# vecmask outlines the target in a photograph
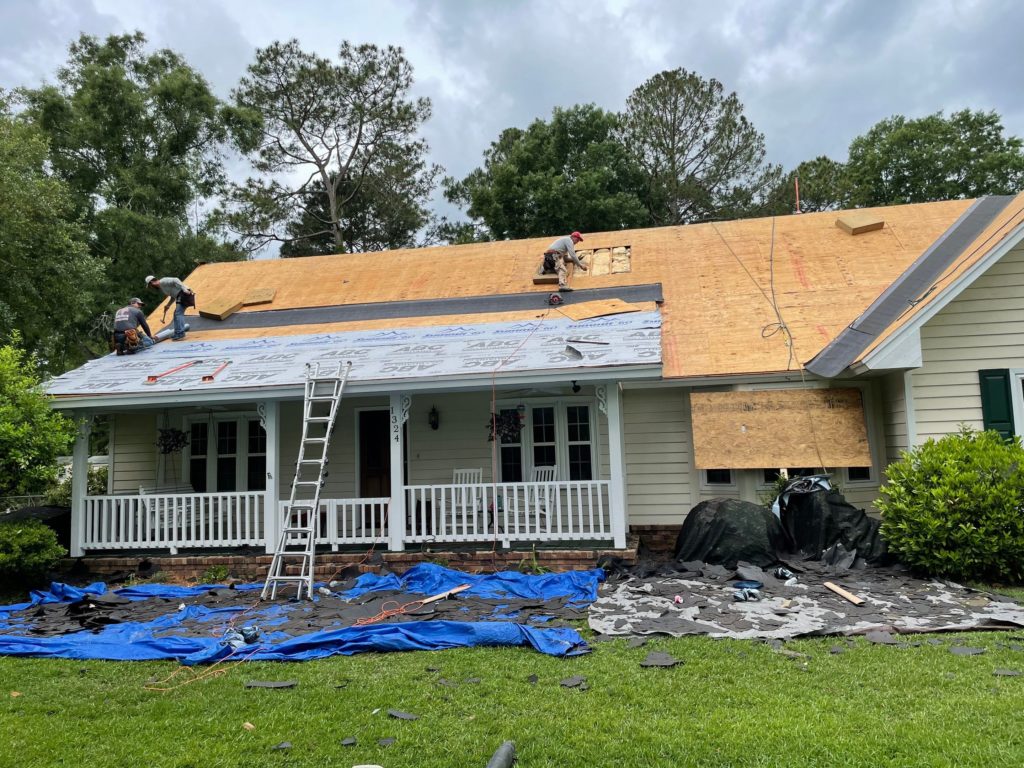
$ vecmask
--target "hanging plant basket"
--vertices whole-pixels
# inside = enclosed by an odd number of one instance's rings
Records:
[[[158,430],[159,434],[156,444],[161,454],[165,455],[180,452],[188,444],[189,438],[187,434],[183,431],[175,428],[161,428]]]
[[[492,413],[491,418],[486,425],[488,432],[488,440],[493,442],[497,438],[502,442],[518,442],[519,435],[524,426],[523,415],[518,411],[507,411],[497,414]]]

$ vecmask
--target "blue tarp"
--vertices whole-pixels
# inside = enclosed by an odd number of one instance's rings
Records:
[[[391,625],[384,623],[327,629],[296,636],[272,629],[295,604],[272,603],[257,608],[189,606],[179,610],[170,602],[168,614],[144,623],[127,622],[51,637],[35,637],[28,634],[0,634],[0,655],[82,659],[140,660],[176,659],[188,665],[209,662],[229,656],[254,660],[297,661],[371,651],[431,650],[476,646],[530,646],[545,654],[570,657],[589,650],[579,633],[569,628],[542,628],[508,621],[417,621]],[[400,576],[366,574],[358,579],[355,588],[335,596],[315,596],[314,601],[350,598],[381,590],[395,590],[432,596],[466,583],[473,585],[462,594],[475,597],[544,599],[567,598],[570,605],[587,606],[596,599],[598,583],[605,577],[601,569],[535,576],[512,572],[493,574],[468,574],[431,564],[419,564]],[[37,605],[75,601],[106,592],[106,585],[100,582],[81,588],[54,582],[48,591],[32,591],[30,602],[0,607],[0,632],[8,632],[26,622],[11,614]],[[212,585],[189,587],[149,584],[115,590],[115,594],[133,601],[154,598],[179,600],[204,594]],[[230,620],[262,627],[258,642],[233,649],[223,637]],[[174,628],[185,622],[209,622],[212,631],[209,637],[174,635]],[[249,584],[235,589],[260,590],[262,584]]]

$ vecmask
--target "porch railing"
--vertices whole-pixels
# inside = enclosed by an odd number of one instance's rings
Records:
[[[330,545],[336,552],[341,544],[361,544],[386,543],[388,535],[387,521],[390,498],[355,498],[353,499],[322,499],[320,503],[320,515],[317,541],[317,545]],[[289,505],[282,501],[280,505],[280,514],[282,521]]]
[[[506,544],[515,541],[603,540],[612,538],[608,499],[609,485],[608,481],[557,481],[553,482],[407,486],[407,542],[463,542],[499,540]]]
[[[265,494],[261,492],[241,492],[237,493],[210,493],[94,496],[84,498],[83,550],[142,549],[168,549],[175,554],[179,548],[204,548],[226,546],[261,545],[265,544]]]

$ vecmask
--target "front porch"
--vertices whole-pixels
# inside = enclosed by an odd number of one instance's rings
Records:
[[[582,541],[609,542],[613,540],[608,481],[552,481],[546,482],[406,486],[400,491],[404,504],[394,505],[391,498],[320,499],[317,546],[335,551],[354,546],[373,546],[400,551],[408,545],[495,543],[506,549],[513,544]],[[285,514],[288,502],[270,500],[268,492],[235,492],[85,496],[81,509],[81,552],[168,550],[172,555],[186,549],[217,549],[247,546],[272,551],[276,540],[267,534]],[[393,524],[392,514],[394,507],[404,508],[404,524]]]
[[[317,543],[321,552],[432,550],[451,547],[492,551],[578,545],[589,549],[626,547],[625,475],[619,383],[605,382],[552,386],[536,394],[529,390],[398,393],[345,397],[332,441],[317,522]],[[172,555],[246,548],[273,553],[285,515],[301,427],[301,400],[287,399],[236,403],[219,407],[184,407],[160,412],[138,409],[105,414],[111,421],[111,471],[107,494],[87,495],[84,481],[90,419],[83,422],[74,453],[71,557],[135,553]],[[154,452],[158,434],[174,429],[189,438],[179,453]],[[522,426],[490,441],[487,425],[492,410]]]

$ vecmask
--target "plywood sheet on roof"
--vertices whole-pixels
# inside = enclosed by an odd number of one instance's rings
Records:
[[[591,301],[557,307],[560,313],[577,321],[589,318],[605,316],[616,314],[641,311],[641,307],[619,299],[608,299],[610,300]]]
[[[242,300],[238,298],[217,297],[210,301],[203,301],[201,305],[197,306],[198,311],[201,316],[209,319],[218,320],[224,320],[232,314],[242,308],[243,304]]]
[[[801,466],[825,467],[870,466],[871,460],[860,391],[856,389],[797,389],[758,391],[696,392],[691,394],[692,422],[696,467],[704,469],[751,469]]]
[[[243,304],[249,306],[268,304],[272,302],[276,294],[276,289],[267,287],[258,287],[250,290],[245,297]]]
[[[664,370],[666,378],[771,372],[797,369],[847,326],[971,205],[969,200],[897,206],[871,210],[884,217],[887,226],[867,237],[850,237],[835,226],[836,212],[604,233],[585,233],[587,247],[600,251],[630,245],[631,261],[629,272],[576,272],[571,283],[575,289],[662,283],[664,296]],[[251,289],[275,285],[277,292],[273,304],[241,308],[240,313],[305,307],[538,292],[539,305],[550,287],[532,284],[543,251],[559,233],[547,237],[521,241],[505,241],[371,253],[204,264],[185,279],[206,304],[219,296],[246,296]],[[785,334],[765,332],[779,321],[769,298],[773,295],[793,342],[787,346]],[[452,264],[465,265],[453,279]],[[150,321],[159,326],[159,312]]]
[[[853,235],[857,235],[882,229],[885,223],[883,217],[877,213],[873,212],[854,211],[852,212],[846,212],[837,217],[835,225],[848,234]]]

